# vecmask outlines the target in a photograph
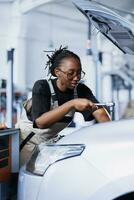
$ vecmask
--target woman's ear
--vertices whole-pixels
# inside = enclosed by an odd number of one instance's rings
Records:
[[[59,77],[60,75],[60,71],[56,68],[55,67],[54,72],[56,77]]]

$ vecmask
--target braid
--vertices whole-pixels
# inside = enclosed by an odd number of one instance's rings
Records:
[[[46,64],[46,67],[44,68],[48,68],[48,73],[51,73],[54,77],[55,75],[54,70],[55,68],[60,66],[62,59],[66,58],[70,58],[72,57],[79,60],[80,63],[80,58],[74,53],[66,49],[69,47],[63,47],[63,49],[61,45],[60,48],[57,50],[56,48],[55,51],[50,51],[53,52],[51,56],[47,54],[48,60]]]

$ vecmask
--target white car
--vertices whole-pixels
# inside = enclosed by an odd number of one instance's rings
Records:
[[[75,132],[67,135],[61,139],[54,145],[50,145],[40,144],[35,150],[30,160],[26,166],[22,167],[19,176],[19,183],[18,200],[30,200],[28,199],[37,200],[111,200],[123,195],[123,196],[127,194],[127,196],[119,199],[134,199],[134,119],[130,119],[128,120],[114,121],[81,128]]]
[[[134,200],[134,119],[127,120],[124,120],[108,122],[94,125],[95,126],[88,126],[84,123],[83,127],[77,129],[70,134],[66,134],[70,128],[66,128],[61,134],[65,133],[65,136],[60,139],[56,144],[50,145],[40,144],[35,150],[31,158],[27,164],[21,168],[19,175],[18,190],[18,200],[96,200],[127,200],[125,199]],[[73,0],[73,2],[82,13],[107,37],[125,53],[134,54],[134,42],[133,29],[132,25],[127,22],[122,18],[110,10],[86,0]]]

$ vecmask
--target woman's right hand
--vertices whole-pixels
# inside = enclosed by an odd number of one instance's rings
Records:
[[[73,102],[73,107],[78,111],[84,111],[85,110],[97,108],[97,107],[94,103],[87,99],[83,98],[77,98],[72,100]]]

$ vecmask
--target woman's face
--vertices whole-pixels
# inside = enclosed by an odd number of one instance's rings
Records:
[[[81,78],[81,64],[78,59],[72,58],[66,58],[64,59],[63,59],[60,65],[60,66],[55,69],[55,73],[58,79],[59,87],[60,85],[61,89],[66,90],[67,88],[72,89],[74,89],[77,85]]]

